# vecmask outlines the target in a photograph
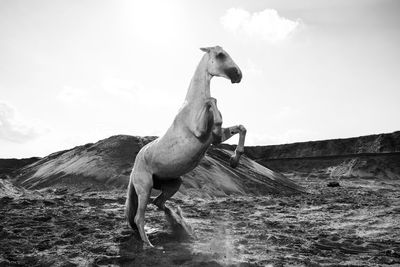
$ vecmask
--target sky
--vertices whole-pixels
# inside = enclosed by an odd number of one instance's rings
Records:
[[[243,72],[242,82],[234,85],[224,78],[214,78],[211,83],[211,93],[218,101],[225,127],[241,124],[247,128],[246,145],[266,145],[357,136],[390,132],[400,130],[400,2],[385,0],[298,0],[288,1],[232,0],[175,1],[33,0],[0,0],[0,158],[41,156],[119,134],[138,135],[161,135],[166,131],[184,100],[192,75],[203,54],[199,47],[220,45],[228,52]],[[237,144],[238,137],[233,137],[227,143]]]

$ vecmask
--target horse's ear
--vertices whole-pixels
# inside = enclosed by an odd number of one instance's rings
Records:
[[[211,49],[208,47],[204,47],[199,49],[202,50],[200,51],[207,52],[207,53],[210,52]]]

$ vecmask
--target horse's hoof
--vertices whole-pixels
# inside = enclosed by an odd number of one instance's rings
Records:
[[[155,248],[153,249],[164,251],[164,247],[159,245],[157,246],[152,247]]]
[[[236,168],[238,165],[239,160],[235,157],[237,156],[232,156],[230,159],[230,165],[232,168]]]
[[[154,244],[153,246],[151,242],[144,242],[143,247],[144,249],[149,248],[149,249],[152,248],[150,249],[154,248]]]

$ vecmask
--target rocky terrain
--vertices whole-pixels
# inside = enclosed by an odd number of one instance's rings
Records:
[[[169,225],[163,213],[150,204],[147,209],[146,230],[155,249],[144,248],[127,225],[124,216],[125,192],[120,190],[100,191],[87,189],[78,191],[65,187],[31,190],[15,189],[13,195],[0,197],[0,266],[396,266],[400,264],[400,181],[383,181],[359,180],[343,181],[340,187],[328,187],[317,178],[306,181],[297,181],[313,193],[288,196],[228,196],[211,199],[182,196],[174,197],[168,204],[173,207],[180,206],[186,219],[193,227],[195,235],[191,238],[184,238]]]
[[[246,147],[246,153],[237,169],[230,168],[228,161],[233,146],[225,145],[210,149],[198,168],[183,178],[185,182],[180,190],[168,204],[173,209],[180,210],[195,232],[190,238],[169,224],[164,213],[149,204],[146,215],[146,230],[155,249],[143,247],[124,219],[125,188],[134,157],[142,146],[153,139],[127,136],[115,136],[98,142],[55,153],[7,173],[8,179],[0,179],[0,266],[396,266],[400,264],[400,189],[398,152],[399,136],[397,132],[392,134],[264,147]]]

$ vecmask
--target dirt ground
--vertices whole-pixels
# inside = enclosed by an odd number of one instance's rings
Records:
[[[157,248],[144,248],[127,225],[124,218],[125,192],[119,191],[102,192],[78,191],[71,189],[48,189],[25,194],[19,197],[4,197],[0,199],[0,266],[166,266],[371,266],[400,265],[400,181],[340,180],[340,187],[327,187],[328,181],[315,178],[304,181],[296,181],[308,189],[311,194],[288,197],[267,196],[263,197],[229,197],[206,200],[198,199],[173,199],[169,205],[173,207],[180,206],[187,220],[194,229],[195,237],[186,238],[171,230],[163,213],[150,204],[146,212],[147,231],[152,242]]]

